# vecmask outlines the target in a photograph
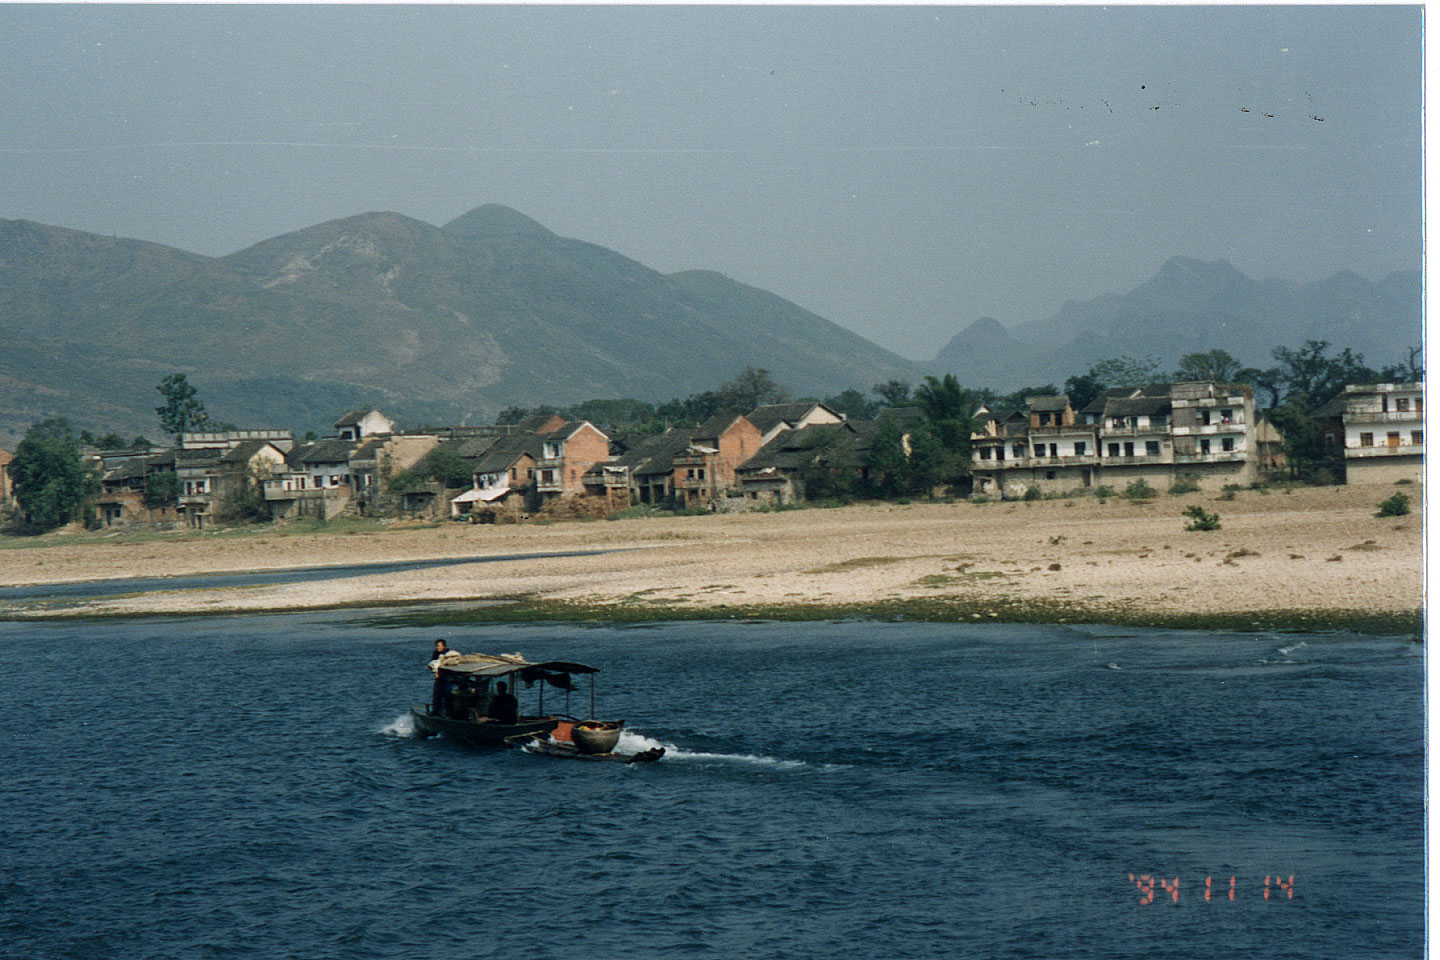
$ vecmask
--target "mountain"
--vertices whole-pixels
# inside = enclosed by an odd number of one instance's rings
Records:
[[[1421,279],[1418,271],[1397,272],[1372,283],[1346,270],[1314,283],[1251,279],[1227,262],[1176,257],[1166,261],[1155,275],[1126,294],[1108,294],[1091,300],[1066,302],[1054,316],[1005,329],[987,317],[956,334],[931,363],[935,371],[954,373],[962,383],[1010,390],[1021,384],[1062,383],[1067,377],[1085,372],[1096,361],[1117,356],[1154,357],[1171,369],[1183,354],[1222,348],[1246,365],[1271,366],[1275,346],[1297,347],[1309,338],[1327,340],[1336,350],[1348,347],[1363,355],[1376,368],[1404,359],[1407,347],[1421,343]]]
[[[140,241],[109,238],[21,221],[0,221],[0,383],[0,444],[45,416],[66,415],[78,426],[155,434],[156,383],[170,371],[186,371],[213,416],[248,426],[324,427],[349,407],[375,403],[404,422],[485,422],[506,406],[624,396],[657,401],[713,388],[748,366],[764,367],[797,393],[825,395],[893,378],[913,381],[921,374],[916,365],[774,295],[703,270],[666,276],[605,247],[559,236],[515,210],[487,204],[439,227],[392,212],[365,213],[278,236],[224,257],[210,258]]]

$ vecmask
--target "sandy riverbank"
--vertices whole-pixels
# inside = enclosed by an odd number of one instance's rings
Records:
[[[526,597],[541,602],[694,610],[776,606],[1040,601],[1055,609],[1083,612],[1136,609],[1172,614],[1226,614],[1279,611],[1413,613],[1424,604],[1420,487],[1356,486],[1242,493],[1224,503],[1211,495],[1161,496],[1147,503],[1085,498],[1027,503],[881,504],[773,513],[511,526],[448,525],[344,534],[215,536],[194,534],[144,542],[88,541],[0,550],[0,584],[46,583],[121,577],[169,576],[324,565],[584,550],[616,550],[599,556],[538,558],[388,573],[280,586],[165,591],[52,606],[28,601],[0,601],[0,616],[173,614],[260,611]],[[1180,512],[1194,502],[1222,515],[1219,532],[1185,532]],[[1377,503],[1399,489],[1411,493],[1415,513],[1401,518],[1376,518]]]

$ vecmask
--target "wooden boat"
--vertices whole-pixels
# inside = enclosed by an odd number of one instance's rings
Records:
[[[664,748],[628,755],[614,753],[624,721],[594,719],[595,692],[593,679],[599,668],[568,661],[527,662],[520,654],[451,654],[434,663],[439,684],[438,705],[414,706],[410,712],[416,726],[425,738],[439,734],[476,747],[525,746],[532,752],[552,756],[631,761],[660,759]],[[574,675],[590,676],[590,719],[581,720],[570,714],[570,694],[576,690]],[[521,714],[514,693],[519,683],[538,688],[536,711],[532,714]],[[546,713],[544,702],[546,685],[565,693],[565,711]]]

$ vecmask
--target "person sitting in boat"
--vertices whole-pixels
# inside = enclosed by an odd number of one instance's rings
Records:
[[[508,692],[506,684],[502,681],[496,684],[496,693],[491,697],[487,712],[489,717],[497,722],[507,724],[515,724],[518,720],[518,700]]]

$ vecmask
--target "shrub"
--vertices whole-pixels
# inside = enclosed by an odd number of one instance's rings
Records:
[[[984,494],[976,493],[969,496],[969,501],[974,504],[984,504],[990,502],[990,498]]]
[[[1211,531],[1220,529],[1220,519],[1218,514],[1205,511],[1200,505],[1193,505],[1186,508],[1182,515],[1190,518],[1191,522],[1184,527],[1185,531]]]
[[[1156,496],[1157,491],[1142,478],[1136,478],[1127,485],[1123,493],[1126,498],[1135,501],[1150,499]]]
[[[1043,493],[1038,485],[1030,485],[1026,490],[1023,496],[1024,501],[1036,501],[1042,499]]]
[[[1410,497],[1403,493],[1397,493],[1379,504],[1379,511],[1376,516],[1383,517],[1403,516],[1410,513]]]
[[[1414,481],[1410,478],[1402,478],[1395,481],[1395,485],[1411,485]]]
[[[1217,499],[1224,501],[1233,501],[1236,497],[1236,491],[1227,489],[1222,492]]]
[[[1098,485],[1094,490],[1095,496],[1103,501],[1111,497],[1115,496],[1115,491],[1112,486],[1104,485]]]
[[[1187,475],[1176,480],[1169,489],[1168,493],[1172,495],[1182,495],[1199,491],[1200,487],[1196,479]]]

